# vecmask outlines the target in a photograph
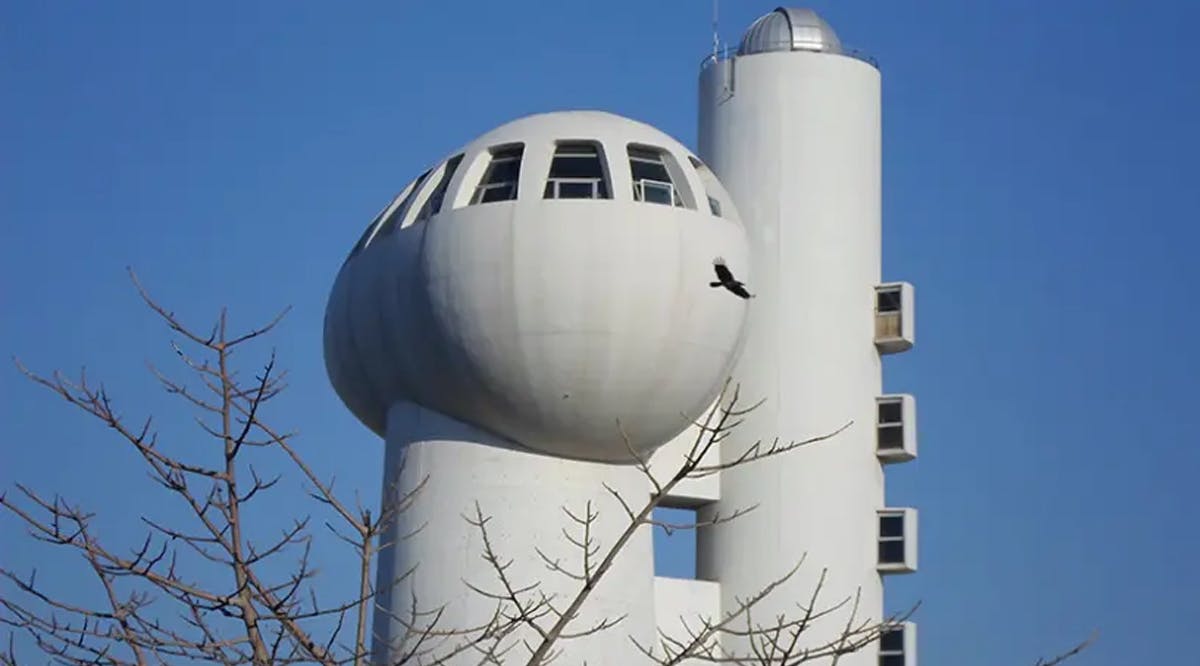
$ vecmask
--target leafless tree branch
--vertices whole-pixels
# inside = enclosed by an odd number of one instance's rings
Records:
[[[505,554],[491,531],[492,518],[478,502],[465,518],[481,537],[482,556],[494,581],[463,581],[469,590],[489,601],[494,610],[473,627],[446,626],[446,606],[424,604],[413,591],[404,610],[381,607],[371,568],[380,552],[413,535],[387,536],[399,515],[409,510],[428,479],[403,492],[389,487],[382,510],[373,511],[347,499],[305,461],[291,434],[269,423],[269,405],[287,387],[272,350],[253,374],[239,368],[240,353],[263,340],[282,322],[286,309],[264,325],[233,333],[223,309],[210,328],[196,329],[159,304],[130,270],[138,295],[172,335],[171,348],[181,364],[182,380],[150,365],[157,385],[193,412],[200,436],[187,440],[161,435],[151,418],[133,419],[122,415],[103,384],[92,383],[84,369],[73,379],[57,372],[42,376],[15,362],[21,374],[116,434],[116,440],[137,453],[153,481],[187,511],[187,525],[139,515],[146,536],[131,548],[116,548],[100,538],[95,515],[57,495],[42,494],[22,484],[0,496],[0,506],[18,519],[33,539],[81,557],[100,591],[98,605],[73,603],[30,573],[0,568],[0,578],[18,597],[0,599],[0,623],[10,629],[6,647],[0,647],[0,664],[17,664],[18,638],[56,663],[134,665],[176,663],[365,665],[370,658],[368,642],[384,640],[368,631],[374,613],[406,629],[387,649],[392,663],[444,664],[466,659],[481,664],[523,663],[540,666],[556,660],[572,640],[618,630],[625,616],[580,619],[594,592],[640,530],[658,527],[669,532],[702,528],[735,520],[756,507],[750,506],[684,524],[656,519],[653,514],[681,483],[779,456],[832,439],[850,425],[807,440],[756,442],[716,463],[711,455],[759,405],[740,406],[740,389],[727,382],[714,408],[695,424],[696,436],[678,465],[661,475],[624,439],[632,463],[646,481],[647,496],[630,497],[613,486],[603,486],[608,498],[562,507],[568,556],[540,546],[531,553]],[[804,560],[716,617],[681,618],[682,635],[659,632],[653,644],[634,644],[652,663],[675,665],[691,660],[713,663],[781,665],[838,657],[862,649],[915,610],[882,619],[860,618],[858,596],[823,603],[824,572],[810,596],[791,613],[758,620],[763,600],[784,594]],[[249,518],[286,475],[260,472],[257,456],[272,453],[298,476],[327,519],[305,515],[287,517],[272,537],[252,537]],[[319,600],[313,582],[318,573],[312,558],[315,525],[321,525],[350,548],[356,563],[351,592],[332,604]],[[513,557],[537,558],[549,574],[570,581],[569,592],[556,594],[540,580],[516,581]],[[815,623],[849,610],[835,640],[807,641],[806,634]],[[616,516],[620,529],[610,543],[601,543],[599,521],[604,512]],[[1091,640],[1035,666],[1056,666],[1085,649]],[[391,580],[389,592],[419,573],[416,565]]]

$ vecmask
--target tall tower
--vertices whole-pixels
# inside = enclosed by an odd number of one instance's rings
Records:
[[[634,644],[655,645],[656,630],[680,640],[699,617],[722,618],[804,561],[795,574],[753,609],[757,623],[795,614],[822,583],[817,609],[848,603],[808,627],[799,644],[812,649],[834,641],[848,623],[874,625],[884,619],[883,574],[916,570],[916,511],[885,505],[883,466],[915,457],[915,403],[910,395],[882,395],[881,356],[913,345],[913,294],[906,282],[881,283],[880,73],[872,63],[845,51],[831,28],[812,11],[780,8],[754,22],[733,57],[713,55],[701,72],[699,156],[653,127],[608,113],[568,110],[519,118],[479,137],[414,178],[372,221],[338,273],[326,310],[324,341],[328,376],[346,406],[384,441],[384,505],[404,504],[384,537],[378,567],[375,661],[386,663],[420,648],[424,663],[479,663],[474,647],[455,652],[460,637],[496,618],[498,590],[518,588],[556,605],[547,610],[583,629],[555,663],[645,664]],[[837,436],[764,461],[732,467],[673,485],[660,506],[694,509],[700,518],[756,510],[698,531],[697,581],[655,577],[650,529],[626,512],[651,496],[653,486],[632,463],[632,452],[659,470],[676,471],[697,428],[688,426],[713,404],[731,373],[745,399],[766,401],[718,446],[728,463],[755,441],[802,440],[838,431]],[[914,666],[915,627],[907,623],[838,662],[847,666]],[[567,605],[581,583],[552,569],[592,570],[578,544],[590,540],[600,547],[626,543],[602,580],[584,578],[591,595],[576,615]],[[540,643],[544,629],[523,624],[502,637],[515,646]],[[722,265],[757,296],[722,287]],[[726,655],[748,655],[735,632],[724,632]],[[571,517],[599,515],[573,543]],[[613,631],[589,631],[617,617],[624,620]],[[502,659],[514,664],[529,654],[518,649]]]
[[[734,375],[747,399],[767,401],[741,427],[737,441],[802,440],[850,425],[837,436],[766,463],[722,472],[719,500],[708,508],[726,515],[739,508],[758,507],[742,518],[704,530],[698,538],[698,576],[718,582],[724,611],[806,558],[798,573],[755,612],[760,619],[795,611],[796,600],[806,600],[827,568],[821,603],[828,605],[859,595],[858,618],[881,620],[884,605],[881,573],[915,570],[915,512],[885,507],[883,464],[913,456],[913,405],[909,396],[881,396],[881,354],[905,349],[912,344],[912,289],[903,283],[881,284],[881,116],[880,73],[873,63],[846,52],[831,27],[811,10],[779,8],[755,22],[746,33],[735,56],[709,58],[700,76],[699,153],[726,186],[737,204],[749,236],[758,298],[749,311],[747,341]],[[850,606],[810,628],[805,645],[819,645],[843,629]],[[913,662],[882,660],[878,643],[838,663],[856,666]],[[723,453],[734,456],[740,448],[726,445]]]
[[[542,625],[538,631],[524,623],[504,636],[509,663],[520,663],[560,615],[571,620],[556,663],[639,664],[634,640],[650,645],[656,626],[651,532],[646,524],[625,535],[631,521],[621,502],[640,507],[650,495],[650,484],[632,463],[631,450],[646,456],[679,433],[713,403],[741,349],[748,301],[711,287],[715,256],[750,280],[745,233],[728,193],[687,147],[648,125],[602,112],[568,111],[523,117],[486,133],[418,176],[374,219],[339,271],[327,304],[324,336],[326,365],[331,382],[348,408],[384,441],[384,506],[402,508],[384,537],[378,567],[375,661],[386,664],[420,650],[416,663],[480,664],[476,647],[456,651],[500,612],[509,617],[518,611],[492,596],[513,588]],[[551,562],[577,577],[596,570],[605,551],[626,536],[625,546],[577,615],[567,610],[582,581],[548,567]],[[506,578],[486,559],[481,521]],[[568,516],[597,516],[585,529]],[[618,630],[588,631],[623,618]]]

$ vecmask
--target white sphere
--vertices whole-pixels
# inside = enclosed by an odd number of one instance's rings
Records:
[[[388,406],[407,400],[499,435],[519,446],[559,456],[600,461],[629,461],[629,449],[647,454],[679,433],[711,404],[740,352],[748,301],[712,283],[718,256],[750,288],[747,238],[731,199],[712,173],[681,144],[650,126],[608,113],[576,111],[536,115],[513,121],[473,141],[401,193],[372,224],[339,272],[325,312],[325,361],[331,381],[344,402],[364,424],[383,437]],[[502,158],[521,145],[518,183],[507,185],[518,166]],[[639,159],[633,174],[630,145],[635,158],[658,155],[663,167]],[[652,176],[668,174],[670,186]]]

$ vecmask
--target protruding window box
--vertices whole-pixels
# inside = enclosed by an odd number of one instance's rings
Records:
[[[910,573],[917,571],[917,510],[912,508],[888,508],[878,511],[878,571],[883,574]]]
[[[883,395],[876,399],[877,420],[876,424],[877,440],[877,456],[884,464],[910,461],[917,456],[916,405],[914,397],[906,394]]]
[[[914,297],[912,284],[904,282],[895,282],[876,286],[875,327],[875,344],[880,354],[887,354],[903,352],[911,348],[915,342],[914,311]]]
[[[916,622],[905,621],[896,623],[882,630],[879,639],[879,666],[917,666],[917,647]]]

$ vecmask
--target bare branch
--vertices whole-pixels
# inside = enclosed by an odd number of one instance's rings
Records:
[[[183,380],[148,367],[160,387],[192,412],[199,429],[185,446],[156,431],[154,420],[122,416],[103,384],[91,383],[85,369],[71,379],[58,372],[42,377],[15,361],[24,376],[116,433],[119,442],[137,452],[152,481],[187,508],[187,521],[178,523],[141,515],[146,535],[131,547],[115,548],[99,539],[92,512],[19,484],[14,493],[0,494],[0,507],[17,517],[33,539],[83,558],[103,594],[91,605],[70,602],[39,582],[36,570],[24,576],[0,567],[0,577],[20,598],[0,598],[0,624],[10,628],[7,647],[0,647],[0,664],[17,664],[17,638],[58,664],[143,664],[185,663],[367,665],[371,639],[397,663],[442,664],[467,659],[480,664],[511,663],[523,649],[527,664],[541,666],[561,657],[569,641],[616,630],[627,619],[624,615],[584,619],[588,601],[640,529],[658,527],[670,532],[725,524],[756,508],[744,506],[682,524],[654,519],[654,512],[685,480],[701,478],[791,452],[833,438],[851,425],[805,440],[758,442],[730,452],[731,433],[762,403],[740,406],[740,388],[727,380],[713,408],[695,423],[696,438],[669,474],[654,474],[647,456],[634,449],[619,420],[616,426],[647,493],[634,495],[609,484],[595,490],[600,496],[562,505],[564,552],[541,544],[528,553],[505,554],[492,533],[492,518],[478,502],[465,520],[481,535],[482,557],[494,581],[462,581],[467,588],[488,601],[474,626],[447,626],[447,605],[419,603],[413,586],[406,609],[383,608],[370,575],[378,554],[422,529],[398,536],[389,531],[426,485],[428,476],[409,489],[386,488],[382,510],[372,511],[336,492],[333,478],[325,478],[304,460],[292,434],[268,423],[269,405],[287,386],[272,350],[259,367],[237,367],[246,345],[262,339],[280,324],[288,308],[261,326],[233,334],[223,309],[210,329],[195,329],[154,300],[131,269],[130,278],[142,301],[169,330]],[[802,560],[796,566],[715,617],[681,618],[682,635],[660,632],[652,643],[635,647],[655,663],[795,664],[845,655],[864,648],[914,611],[876,620],[860,617],[859,596],[824,603],[825,572],[796,612],[759,620],[763,601],[788,593]],[[271,535],[252,535],[250,518],[286,476],[255,464],[268,452],[297,472],[305,491],[327,514],[286,516]],[[319,572],[313,559],[314,525],[323,525],[354,554],[355,581],[347,594],[331,602],[319,600],[313,583]],[[516,581],[518,557],[543,564],[548,574],[567,582],[564,592],[540,580]],[[392,645],[368,632],[372,614],[405,628]],[[390,581],[378,582],[389,597],[418,574],[416,563]],[[824,620],[838,623],[834,640],[807,641],[812,626]],[[1092,639],[1035,666],[1057,666],[1092,643]]]
[[[1079,654],[1096,641],[1099,634],[1094,632],[1091,636],[1064,653],[1048,659],[1044,658],[1039,659],[1034,666],[1056,666]]]

